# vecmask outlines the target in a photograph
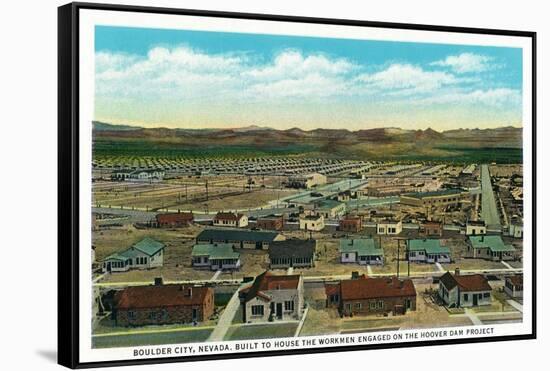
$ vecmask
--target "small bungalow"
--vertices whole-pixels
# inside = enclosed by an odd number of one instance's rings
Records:
[[[243,214],[237,214],[225,212],[218,212],[213,219],[213,225],[216,226],[231,227],[242,228],[248,226],[248,217]]]
[[[504,291],[512,298],[523,298],[523,277],[522,273],[517,275],[506,277],[505,280]]]
[[[516,249],[511,245],[505,245],[500,235],[482,235],[480,236],[469,236],[469,240],[468,251],[472,253],[473,258],[478,258],[495,261],[513,260],[515,257],[515,253]]]
[[[275,275],[267,271],[256,277],[254,281],[239,291],[239,296],[242,307],[243,321],[245,323],[264,322],[282,320],[296,320],[302,317],[304,306],[304,296],[303,279],[301,275]]]
[[[342,280],[340,284],[340,300],[339,307],[341,314],[345,316],[364,315],[381,315],[391,313],[395,315],[400,314],[405,314],[407,310],[416,311],[416,291],[412,280],[408,279],[401,280],[394,276],[392,277],[369,278],[364,275],[354,279]]]
[[[102,260],[103,266],[103,272],[123,272],[133,268],[144,269],[154,268],[163,266],[163,261],[165,245],[160,242],[148,237],[146,237],[129,248],[122,252],[112,254]]]
[[[214,311],[214,289],[209,287],[198,287],[190,285],[163,285],[161,279],[157,284],[150,286],[131,286],[117,292],[114,297],[112,316],[117,326],[136,326],[204,322],[211,317]]]
[[[225,243],[218,244],[216,243],[212,244],[206,243],[208,244],[197,244],[193,246],[192,255],[192,263],[193,267],[202,268],[207,268],[214,271],[221,270],[235,270],[239,269],[241,265],[239,253],[234,251],[232,245]]]
[[[295,268],[314,267],[314,259],[316,247],[316,240],[307,240],[291,239],[289,240],[273,242],[269,248],[269,254],[270,268],[273,269],[295,267]]]
[[[375,241],[372,239],[340,239],[340,259],[342,263],[357,263],[362,265],[373,264],[383,264],[383,250],[375,245]]]
[[[408,246],[408,258],[410,262],[437,263],[435,262],[444,263],[449,263],[451,260],[451,253],[449,248],[441,245],[440,239],[414,239],[407,241]]]
[[[448,272],[439,278],[439,289],[438,294],[448,307],[454,308],[478,306],[491,304],[491,293],[492,289],[487,280],[484,276],[479,274],[467,275],[461,275],[459,269],[456,269],[454,275]]]

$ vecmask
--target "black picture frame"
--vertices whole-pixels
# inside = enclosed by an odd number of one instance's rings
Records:
[[[58,303],[58,363],[69,368],[82,368],[196,361],[252,357],[366,350],[373,349],[410,347],[536,339],[537,319],[536,314],[536,277],[537,273],[536,246],[536,102],[536,32],[478,28],[456,27],[401,23],[394,23],[338,19],[243,13],[104,4],[77,2],[58,7]],[[532,264],[530,268],[533,276],[532,295],[532,333],[524,335],[502,336],[479,338],[412,342],[408,343],[342,346],[327,348],[303,349],[295,349],[284,351],[269,351],[216,355],[209,355],[84,363],[79,360],[79,263],[79,161],[79,36],[79,11],[83,9],[198,16],[308,23],[331,25],[341,25],[473,34],[516,36],[530,38],[532,45],[532,156],[531,161],[533,169],[532,193],[533,197],[532,212],[533,227]]]

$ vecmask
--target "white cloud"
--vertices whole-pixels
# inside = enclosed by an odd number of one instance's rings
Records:
[[[487,56],[470,53],[461,53],[463,54],[448,56],[442,60],[436,61],[431,63],[432,66],[446,67],[450,68],[455,72],[460,74],[465,73],[482,72],[498,66],[492,63],[493,58]]]
[[[343,58],[333,59],[320,54],[305,56],[298,51],[292,50],[287,50],[276,55],[272,63],[257,68],[253,68],[245,72],[244,75],[251,78],[266,80],[296,78],[300,78],[306,75],[312,75],[316,74],[333,76],[348,73],[358,66]]]
[[[497,88],[494,89],[467,91],[444,92],[444,93],[419,100],[418,103],[430,105],[435,104],[461,104],[482,105],[497,108],[509,108],[512,106],[521,106],[522,97],[521,92],[518,90],[506,88]]]
[[[368,87],[372,89],[384,90],[390,94],[400,94],[398,95],[426,92],[437,90],[443,86],[457,83],[458,81],[454,75],[445,72],[437,71],[427,71],[417,66],[406,64],[393,64],[384,70],[371,74],[362,74],[356,79],[364,84]]]

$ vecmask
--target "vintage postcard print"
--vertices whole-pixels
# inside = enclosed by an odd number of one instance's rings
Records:
[[[156,360],[192,360],[236,356],[241,353],[284,354],[331,348],[339,350],[453,342],[534,337],[534,261],[533,62],[532,35],[400,27],[246,17],[169,13],[83,7],[78,10],[78,133],[79,163],[78,363]]]

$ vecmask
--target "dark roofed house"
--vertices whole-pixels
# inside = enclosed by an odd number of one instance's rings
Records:
[[[241,303],[244,323],[265,322],[279,320],[296,320],[302,317],[304,306],[304,296],[303,279],[301,275],[275,275],[268,271],[256,276],[254,281],[239,291],[239,296]]]
[[[309,267],[314,267],[314,258],[316,246],[316,240],[307,240],[291,239],[289,240],[273,242],[269,248],[269,252],[270,268],[274,269],[279,268],[285,268],[294,267],[298,268]]]
[[[515,298],[523,298],[523,274],[516,274],[518,275],[509,276],[505,278],[504,290],[510,297]]]
[[[214,290],[209,287],[197,287],[190,285],[160,285],[128,287],[116,293],[114,299],[114,308],[112,316],[117,326],[135,326],[203,322],[209,319],[214,311]]]
[[[193,223],[194,219],[193,213],[189,212],[183,212],[179,213],[172,213],[158,214],[156,217],[157,223],[159,227],[180,227],[187,226]]]
[[[491,295],[492,289],[487,280],[484,276],[479,274],[467,275],[461,275],[459,269],[456,269],[455,274],[447,272],[439,279],[439,295],[446,305],[453,308],[479,306],[482,305],[490,305],[492,301]]]
[[[235,248],[262,249],[268,249],[271,243],[278,241],[286,240],[284,236],[276,232],[264,231],[254,231],[235,229],[205,229],[197,236],[196,241],[198,243],[230,243]]]
[[[342,280],[340,284],[340,311],[344,316],[365,315],[384,314],[388,313],[399,314],[405,314],[407,310],[416,310],[416,291],[412,280],[408,279],[401,280],[396,277],[370,278],[363,275],[355,279]]]

